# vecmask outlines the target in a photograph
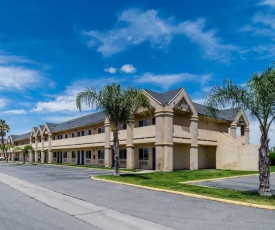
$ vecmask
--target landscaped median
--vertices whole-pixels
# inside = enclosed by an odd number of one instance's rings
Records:
[[[108,176],[97,176],[93,179],[126,184],[128,185],[161,191],[169,192],[178,194],[213,200],[242,205],[275,210],[275,196],[269,197],[260,197],[255,193],[219,188],[214,188],[198,186],[193,184],[187,184],[190,182],[213,179],[216,179],[241,176],[257,174],[257,172],[247,171],[216,170],[205,170],[189,171],[177,171],[165,173],[166,172],[158,172],[142,174],[131,174],[121,175],[120,177]],[[271,167],[271,171],[275,173],[275,167]]]

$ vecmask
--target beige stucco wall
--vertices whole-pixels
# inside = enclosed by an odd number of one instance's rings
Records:
[[[216,147],[214,146],[199,146],[198,153],[198,168],[201,169],[212,169],[216,168]]]
[[[173,119],[173,125],[176,125],[181,126],[190,127],[191,120],[190,115],[191,114],[186,115],[188,114],[176,114],[175,112]]]
[[[173,147],[173,169],[190,169],[190,145],[186,144],[175,144]]]
[[[258,145],[246,144],[248,145],[243,145],[239,142],[231,137],[227,134],[222,134],[222,132],[219,136],[218,140],[217,155],[216,154],[217,169],[221,169],[242,170],[246,170],[257,171],[258,169]]]
[[[208,121],[207,119],[201,116],[200,115],[198,125],[198,129],[211,130],[211,131],[226,132],[227,134],[228,130],[229,124],[225,123],[220,123]]]

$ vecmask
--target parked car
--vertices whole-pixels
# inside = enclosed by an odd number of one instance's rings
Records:
[[[0,161],[5,161],[5,158],[4,157],[0,157]]]

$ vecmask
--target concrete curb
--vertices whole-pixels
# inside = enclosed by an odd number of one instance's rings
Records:
[[[130,186],[140,188],[156,191],[163,192],[165,192],[179,195],[191,197],[201,199],[216,201],[225,203],[243,206],[257,208],[271,210],[275,210],[275,206],[262,205],[256,204],[246,203],[248,202],[235,201],[224,199],[211,197],[200,195],[189,193],[163,189],[150,187],[146,186],[132,184],[121,182],[114,181],[103,179],[102,179],[95,177],[91,177],[92,180],[94,180],[106,182],[113,183]]]

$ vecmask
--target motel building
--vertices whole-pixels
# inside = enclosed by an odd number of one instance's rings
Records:
[[[147,169],[161,171],[169,171],[181,169],[188,169],[192,170],[205,169],[258,170],[258,146],[249,144],[249,123],[243,110],[239,108],[218,110],[216,119],[212,120],[207,119],[205,114],[204,105],[193,102],[183,87],[168,92],[160,93],[143,89],[142,92],[148,97],[151,107],[150,113],[145,114],[135,114],[135,120],[133,125],[121,124],[119,134],[120,146],[119,159],[121,168],[136,169]],[[113,137],[110,124],[103,112],[98,112],[74,119],[59,124],[47,123],[33,127],[31,132],[20,135],[10,135],[6,141],[13,144],[17,147],[23,148],[25,144],[31,144],[35,151],[27,156],[26,160],[32,162],[68,164],[112,167],[114,158],[112,153]],[[12,154],[11,159],[23,160],[22,150],[15,150]]]

